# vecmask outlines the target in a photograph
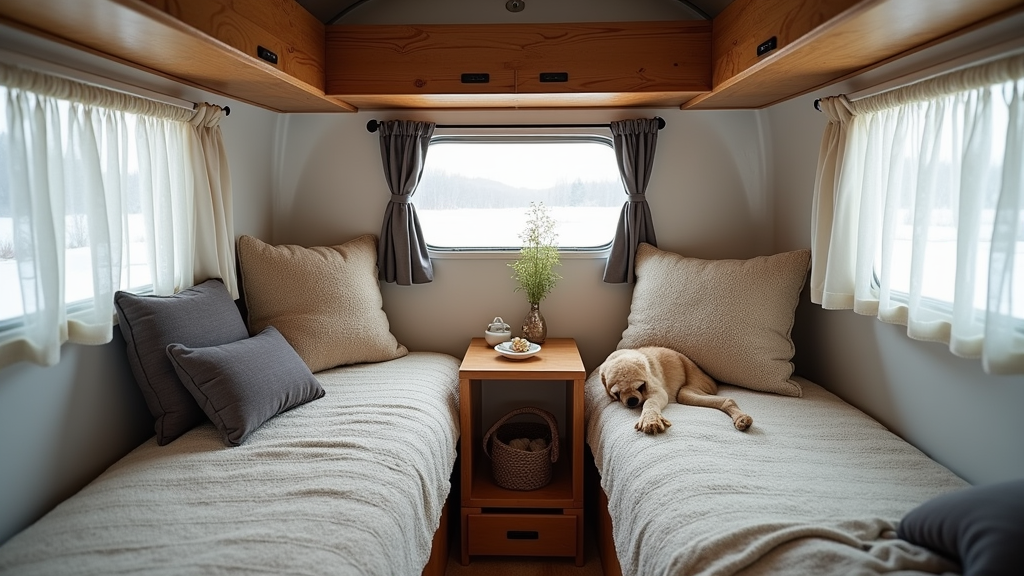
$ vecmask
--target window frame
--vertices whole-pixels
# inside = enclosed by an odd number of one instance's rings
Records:
[[[611,135],[600,133],[592,129],[569,130],[557,128],[557,132],[538,131],[527,134],[506,133],[502,132],[452,133],[439,130],[431,137],[430,146],[440,143],[453,142],[469,142],[520,143],[561,141],[570,142],[588,142],[606,145],[614,152],[614,144]],[[426,243],[428,254],[432,259],[506,259],[518,253],[521,247],[446,247],[436,246]],[[558,246],[559,256],[564,259],[603,259],[609,255],[614,239],[614,229],[607,243],[599,246],[588,247]],[[416,198],[414,193],[411,203],[415,206]],[[624,190],[622,202],[626,201]]]

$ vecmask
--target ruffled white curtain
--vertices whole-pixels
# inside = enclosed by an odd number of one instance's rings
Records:
[[[61,343],[101,344],[112,340],[114,291],[151,285],[153,293],[165,295],[193,285],[197,278],[222,277],[235,295],[230,181],[219,127],[220,108],[204,105],[193,111],[0,63],[0,95],[3,99],[2,143],[9,205],[0,217],[9,221],[9,239],[0,238],[13,249],[13,261],[0,261],[0,275],[4,304],[0,304],[0,366],[26,360],[47,366],[59,362]]]
[[[955,355],[981,359],[986,372],[994,374],[1024,374],[1024,158],[1024,56],[1017,56],[951,73],[869,98],[852,101],[843,96],[822,99],[820,108],[830,118],[821,143],[813,206],[811,300],[828,309],[847,309],[906,326],[910,338],[946,343]]]

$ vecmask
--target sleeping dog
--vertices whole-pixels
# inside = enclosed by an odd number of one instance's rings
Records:
[[[669,348],[659,347],[643,347],[636,349],[624,349],[613,352],[599,368],[602,381],[608,396],[630,408],[642,405],[641,416],[634,428],[648,434],[663,433],[671,424],[661,413],[671,398],[682,404],[720,409],[732,418],[735,428],[741,431],[747,430],[753,422],[752,418],[740,410],[733,399],[716,396],[718,389],[716,382],[685,355]]]

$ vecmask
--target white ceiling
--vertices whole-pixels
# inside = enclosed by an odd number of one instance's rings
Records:
[[[701,19],[701,15],[686,5],[694,6],[711,17],[716,16],[734,0],[520,0],[526,5],[522,11],[513,13],[505,9],[506,0],[297,0],[299,4],[323,22],[330,24],[400,24],[569,22],[667,20]]]

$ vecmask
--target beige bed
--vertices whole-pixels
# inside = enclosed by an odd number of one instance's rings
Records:
[[[723,385],[719,394],[732,398],[755,420],[748,432],[735,431],[728,416],[714,409],[670,404],[663,413],[673,424],[664,435],[648,436],[633,429],[639,413],[609,399],[596,373],[586,381],[586,439],[593,453],[608,508],[601,543],[615,550],[602,550],[606,574],[615,574],[608,564],[618,564],[625,575],[729,575],[782,574],[800,576],[894,573],[907,574],[957,572],[959,567],[938,555],[895,538],[896,525],[905,514],[928,499],[965,487],[967,483],[855,408],[814,383],[796,377],[804,396],[787,397]]]
[[[52,576],[64,574],[303,574],[418,575],[427,567],[442,575],[448,551],[441,518],[450,487],[458,430],[458,359],[443,354],[415,352],[391,361],[338,368],[314,374],[326,392],[323,397],[268,420],[239,446],[227,448],[219,431],[208,421],[165,446],[158,446],[155,437],[120,460],[81,491],[0,547],[0,574]]]
[[[747,432],[736,431],[730,418],[718,410],[670,403],[663,414],[673,424],[664,434],[649,436],[633,429],[640,413],[610,399],[595,370],[585,385],[586,440],[593,454],[606,506],[599,523],[606,574],[649,575],[801,575],[901,573],[940,573],[958,568],[938,555],[895,538],[897,523],[908,511],[929,499],[964,487],[968,484],[860,411],[813,383],[793,376],[795,347],[790,335],[808,268],[809,251],[801,250],[743,260],[706,260],[691,258],[642,244],[637,251],[636,278],[627,326],[617,347],[665,346],[686,354],[720,384],[719,394],[733,399],[754,421]]]

